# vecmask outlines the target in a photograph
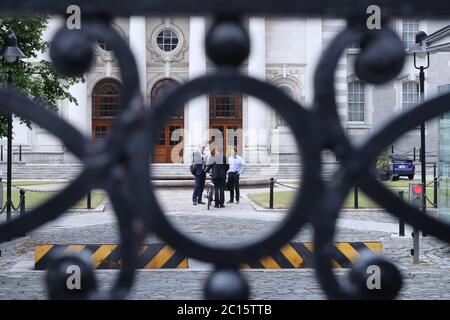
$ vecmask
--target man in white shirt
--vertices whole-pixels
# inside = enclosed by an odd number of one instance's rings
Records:
[[[236,203],[239,204],[240,195],[239,188],[239,179],[240,175],[245,171],[246,166],[245,162],[242,157],[239,156],[237,152],[237,148],[232,149],[232,155],[228,158],[228,163],[230,167],[228,171],[228,185],[230,192],[230,199],[228,203],[234,203],[234,195],[236,195]]]

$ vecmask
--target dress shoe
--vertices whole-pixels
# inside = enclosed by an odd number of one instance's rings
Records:
[[[230,200],[226,203],[234,203],[234,201],[232,200]]]
[[[198,204],[205,205],[206,203],[202,201],[198,202]]]
[[[197,206],[197,202],[193,202],[194,207],[196,204]]]
[[[239,204],[239,201],[236,201],[236,204]]]
[[[221,206],[220,204],[220,208],[224,208],[226,207],[222,204]]]

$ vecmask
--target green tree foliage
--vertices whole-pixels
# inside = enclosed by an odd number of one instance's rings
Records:
[[[384,150],[379,156],[377,160],[377,165],[376,163],[377,168],[380,172],[387,173],[389,170],[389,158],[387,150]]]
[[[23,92],[33,100],[38,103],[43,104],[53,111],[57,111],[57,102],[60,100],[66,100],[77,103],[76,99],[69,93],[69,88],[81,79],[65,77],[58,74],[49,61],[42,60],[37,62],[38,56],[48,50],[49,46],[49,42],[43,40],[43,34],[47,27],[48,21],[48,17],[41,16],[23,17],[8,17],[0,16],[0,47],[4,45],[3,39],[9,32],[13,32],[17,36],[18,46],[29,59],[21,60],[11,64],[1,59],[0,64],[0,77],[2,85],[7,85],[7,72],[11,71],[13,76],[13,83],[16,88]],[[0,137],[6,136],[7,128],[6,116],[2,114],[0,117]],[[31,123],[25,118],[20,120],[31,127]]]

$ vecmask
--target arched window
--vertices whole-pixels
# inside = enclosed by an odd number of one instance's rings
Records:
[[[93,119],[105,119],[116,118],[120,102],[120,89],[121,85],[120,82],[114,79],[105,79],[97,83],[93,90],[93,94],[92,96],[93,102],[93,106],[92,110],[93,114]]]
[[[365,84],[361,81],[353,81],[348,84],[348,122],[365,122]]]
[[[92,93],[92,136],[95,141],[104,139],[110,132],[114,119],[117,115],[120,103],[120,94],[121,86],[120,82],[114,79],[109,78],[100,81],[95,86]]]
[[[175,80],[171,79],[163,79],[159,81],[153,86],[153,87],[151,91],[150,103],[152,104],[156,103],[160,101],[170,94],[172,92],[178,87],[181,85]],[[180,106],[176,114],[173,118],[182,119],[184,118],[184,110],[183,106]]]
[[[406,110],[413,107],[418,104],[420,100],[419,87],[418,83],[413,81],[407,81],[409,82],[404,82],[402,86],[402,110]]]

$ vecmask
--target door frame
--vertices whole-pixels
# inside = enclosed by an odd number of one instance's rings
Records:
[[[217,94],[208,96],[209,108],[208,106],[209,114],[209,141],[211,145],[212,139],[212,131],[213,127],[223,127],[223,146],[224,148],[223,153],[228,156],[230,151],[228,148],[227,133],[227,127],[237,127],[241,134],[238,133],[238,140],[237,145],[239,154],[242,154],[243,150],[243,101],[244,97],[241,95]],[[224,104],[226,104],[223,99],[229,97],[233,97],[235,104],[229,104],[230,108],[224,109]],[[234,117],[228,116],[225,114],[231,110],[234,111]],[[217,105],[219,105],[221,114],[216,116],[218,108]],[[214,99],[219,97],[219,100]]]
[[[172,127],[179,127],[184,131],[184,119],[169,119],[163,128],[165,133],[165,145],[158,145],[160,144],[155,145],[154,155],[153,160],[154,163],[172,163],[171,155],[173,148],[177,146],[179,142],[173,145],[171,144],[170,129]],[[184,145],[181,154],[181,163],[184,161],[182,156],[184,152]],[[157,154],[163,154],[158,158],[154,157]],[[184,144],[184,135],[182,135],[183,139],[182,140]]]
[[[184,121],[184,107],[183,111],[177,116],[169,118],[164,125],[165,137],[165,145],[155,145],[155,150],[153,150],[153,155],[152,159],[153,163],[172,163],[171,154],[173,149],[178,143],[175,145],[171,145],[170,136],[170,127],[175,126],[180,127],[183,131],[183,153],[184,151],[184,128],[185,130]],[[150,92],[150,103],[151,105],[157,100],[159,93],[164,92],[164,86],[171,88],[170,85],[174,84],[173,88],[181,85],[178,80],[171,78],[161,78],[153,84],[152,88]],[[154,155],[158,154],[158,158]],[[181,158],[181,162],[183,162],[183,158]]]

